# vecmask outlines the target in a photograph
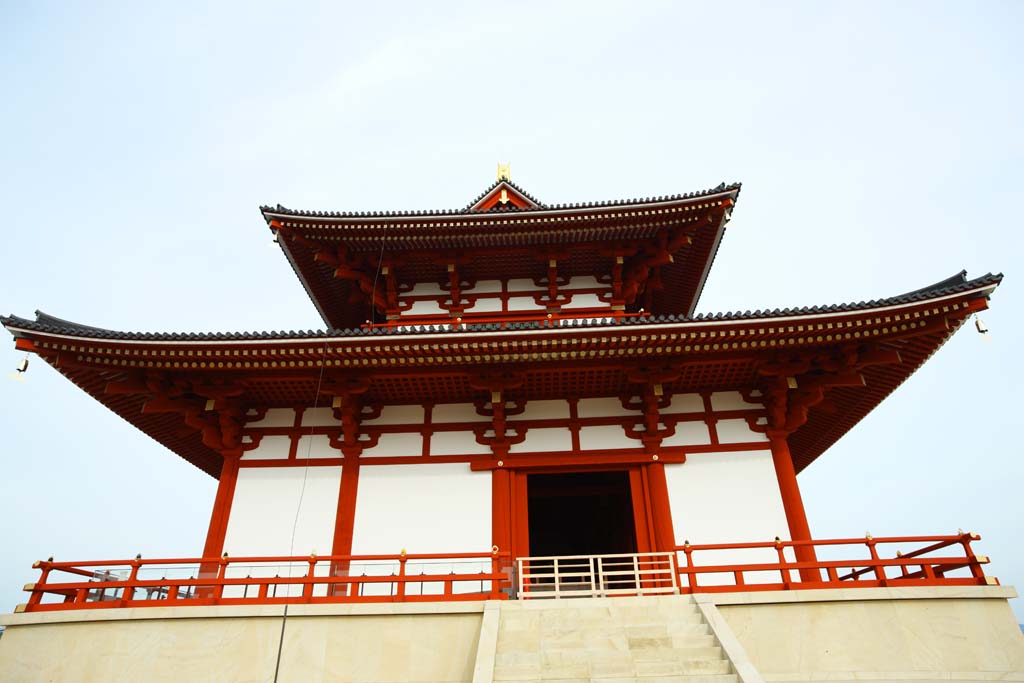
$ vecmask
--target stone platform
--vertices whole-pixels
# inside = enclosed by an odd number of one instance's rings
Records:
[[[541,681],[624,683],[757,683],[761,681],[933,681],[1024,680],[1024,641],[1007,601],[1017,595],[1011,587],[875,588],[521,601],[289,605],[287,619],[282,605],[73,610],[0,616],[7,630],[0,642],[0,680],[31,683],[46,681],[274,681],[310,681],[418,683]]]

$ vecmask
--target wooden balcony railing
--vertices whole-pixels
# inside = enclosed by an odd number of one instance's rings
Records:
[[[975,554],[970,544],[981,537],[967,532],[949,536],[866,537],[861,538],[751,543],[685,545],[677,547],[679,582],[682,593],[829,588],[907,586],[999,585],[997,578],[985,576],[982,565],[989,563],[989,557]],[[806,558],[807,554],[816,559],[796,561],[797,549],[811,549],[812,553],[800,552]],[[849,560],[850,549],[862,548],[862,557]],[[826,559],[825,555],[834,555],[838,551],[847,556],[840,559]],[[918,546],[905,553],[895,547]],[[938,553],[955,549],[963,554]],[[961,576],[948,576],[958,570],[964,570]],[[751,557],[758,554],[765,555],[763,560]]]
[[[871,587],[999,585],[996,579],[983,574],[988,557],[974,554],[971,543],[981,537],[963,532],[952,536],[915,536],[693,545],[685,543],[672,551],[631,555],[518,558],[514,563],[508,552],[284,557],[156,559],[74,562],[40,561],[33,566],[42,572],[37,582],[25,586],[30,600],[15,611],[40,611],[127,607],[252,604],[479,600],[521,598]],[[855,548],[862,557],[850,559]],[[804,559],[796,560],[797,548]]]
[[[33,566],[42,572],[38,582],[24,586],[31,594],[28,602],[15,611],[39,611],[96,608],[205,605],[467,600],[508,599],[512,586],[512,569],[508,552],[473,553],[311,556],[303,557],[241,557],[165,559],[71,562],[39,561]]]

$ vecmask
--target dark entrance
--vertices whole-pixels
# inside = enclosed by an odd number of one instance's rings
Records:
[[[548,556],[615,554],[636,553],[637,547],[629,473],[624,471],[530,474],[527,478],[529,555],[535,557]]]

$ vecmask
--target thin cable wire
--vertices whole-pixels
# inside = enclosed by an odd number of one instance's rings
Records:
[[[313,439],[314,425],[310,424],[307,447],[306,461],[303,469],[303,477],[292,528],[288,556],[292,557],[294,553],[294,546],[301,509],[308,479],[309,467]],[[274,683],[278,681],[285,629],[288,612],[289,603],[285,603],[282,619],[275,665]],[[313,400],[313,409],[318,408],[325,369],[328,346],[325,340],[323,348],[320,365],[320,370]],[[292,563],[288,564],[288,579],[292,577]],[[311,575],[314,570],[311,566]]]
[[[382,267],[383,257],[385,250],[386,239],[388,227],[386,223],[383,228],[381,240],[381,248],[378,260],[378,263],[373,283],[369,306],[369,311],[368,322],[373,323],[377,283]]]
[[[312,444],[312,438],[308,441],[306,461],[303,472],[303,479],[293,524],[289,549],[289,557],[293,555],[298,522],[307,482]],[[380,252],[369,304],[369,323],[373,321],[377,285],[382,266],[386,243],[386,237],[387,225],[382,234]],[[289,602],[286,603],[283,612],[274,675],[274,683],[278,681]],[[314,410],[318,407],[320,392],[326,363],[327,345],[325,342],[313,405]],[[288,572],[288,578],[291,578],[292,567],[289,563]],[[313,436],[313,428],[311,424],[309,437]]]

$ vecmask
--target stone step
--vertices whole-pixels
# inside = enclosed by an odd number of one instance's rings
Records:
[[[614,683],[738,683],[738,677],[734,674],[716,674],[712,675],[685,675],[653,676],[640,676],[629,679],[623,679]],[[612,683],[614,681],[605,679],[601,683]]]
[[[655,624],[633,625],[614,624],[614,622],[565,624],[542,623],[532,628],[522,625],[506,628],[499,628],[499,637],[516,633],[531,632],[539,633],[544,637],[558,637],[576,635],[583,637],[598,637],[620,635],[631,637],[664,637],[698,635],[709,633],[706,623],[696,619],[691,621]]]
[[[723,675],[732,673],[730,662],[722,660],[691,660],[687,661],[679,660],[662,659],[646,661],[637,661],[634,657],[633,666],[635,675],[642,676],[662,675]]]
[[[537,652],[551,650],[577,649],[591,651],[623,651],[646,648],[669,648],[682,651],[706,649],[717,646],[714,636],[709,633],[681,635],[673,635],[655,639],[629,638],[623,631],[616,629],[609,629],[604,631],[594,631],[585,634],[578,631],[562,634],[541,634],[537,632],[522,631],[513,633],[500,634],[497,643],[497,653],[528,652]]]
[[[678,648],[673,646],[670,641],[661,646],[642,647],[630,646],[629,651],[636,661],[661,658],[679,660],[724,660],[722,649],[716,645],[700,647],[692,647]]]

